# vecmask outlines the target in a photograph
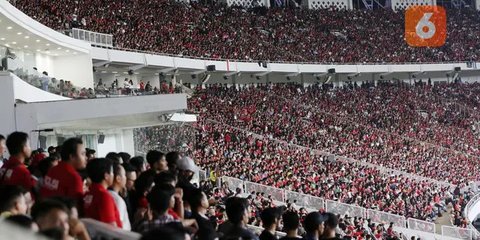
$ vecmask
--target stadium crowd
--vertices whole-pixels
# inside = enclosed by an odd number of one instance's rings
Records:
[[[345,216],[338,216],[320,209],[309,213],[290,204],[278,205],[263,193],[250,193],[232,192],[225,184],[219,187],[211,180],[202,180],[200,184],[192,183],[193,174],[199,169],[192,159],[177,152],[163,153],[157,150],[148,151],[146,161],[141,157],[132,157],[125,153],[110,153],[104,158],[97,158],[93,150],[85,148],[81,140],[76,138],[67,139],[61,146],[48,148],[48,153],[40,149],[31,151],[28,134],[20,132],[12,132],[6,139],[0,135],[0,148],[2,157],[6,147],[11,157],[7,160],[2,158],[2,167],[0,171],[0,219],[23,228],[28,231],[37,232],[52,239],[80,239],[87,240],[93,238],[81,218],[91,218],[120,229],[136,231],[142,234],[142,239],[156,239],[160,236],[165,239],[278,239],[277,230],[282,230],[285,239],[313,239],[405,239],[388,223],[374,223],[368,219]],[[250,224],[264,227],[259,237],[249,229]]]
[[[473,9],[447,10],[447,37],[445,45],[439,48],[419,48],[409,47],[404,40],[404,13],[390,10],[375,9],[375,11],[357,10],[352,11],[324,9],[312,10],[300,8],[273,8],[260,11],[224,6],[219,4],[207,5],[194,2],[187,4],[171,0],[148,0],[107,2],[99,0],[77,1],[58,0],[54,2],[46,0],[35,1],[23,0],[15,0],[15,6],[34,19],[56,30],[63,30],[75,27],[102,33],[113,34],[116,47],[187,56],[228,59],[277,61],[358,63],[369,62],[424,62],[469,61],[478,60],[480,53],[478,44],[480,25],[480,14]]]
[[[205,118],[215,120],[236,127],[243,128],[254,133],[346,157],[463,186],[478,179],[474,169],[479,169],[477,157],[453,150],[458,146],[472,146],[467,148],[459,148],[456,150],[468,150],[468,154],[474,154],[478,146],[476,134],[473,130],[473,123],[476,118],[476,113],[470,113],[466,116],[464,111],[457,111],[451,107],[452,101],[442,102],[441,94],[435,95],[434,89],[404,85],[397,86],[393,85],[353,89],[336,89],[324,90],[319,86],[304,88],[298,86],[278,85],[263,85],[257,87],[249,86],[239,90],[217,86],[201,90],[198,95],[189,101],[190,109],[199,113]],[[449,85],[446,89],[456,87]],[[435,145],[440,144],[446,148]]]

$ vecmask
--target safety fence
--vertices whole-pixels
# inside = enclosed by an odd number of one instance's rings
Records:
[[[471,229],[460,228],[456,227],[448,226],[442,226],[441,230],[442,234],[442,236],[457,238],[462,239],[472,239],[473,237],[473,233]]]
[[[407,218],[407,223],[410,229],[421,231],[425,232],[436,233],[436,227],[434,223],[420,220],[411,218]]]
[[[271,196],[272,200],[283,203],[287,202],[292,203],[299,207],[303,207],[311,211],[323,209],[329,212],[344,216],[355,217],[360,217],[371,220],[376,223],[381,223],[385,225],[392,223],[395,228],[401,229],[405,229],[405,231],[416,232],[418,236],[422,235],[426,236],[430,234],[432,236],[436,235],[436,227],[434,223],[411,218],[407,219],[403,216],[372,209],[367,209],[362,207],[331,200],[326,200],[322,198],[300,193],[294,191],[281,189],[256,183],[241,180],[236,178],[223,176],[220,184],[224,184],[232,191],[236,191],[241,188],[243,194],[259,193],[263,193],[267,196]],[[442,236],[446,239],[473,239],[474,234],[471,229],[460,228],[448,226],[442,226]],[[200,175],[207,174],[203,170]]]

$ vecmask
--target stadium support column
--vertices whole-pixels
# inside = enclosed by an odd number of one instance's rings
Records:
[[[270,82],[270,74],[266,74],[266,79],[265,77],[266,81],[267,86]]]
[[[304,74],[302,73],[300,75],[302,88],[303,87],[305,86],[304,78]]]
[[[237,86],[236,82],[237,76],[239,74],[235,74],[233,75],[232,76],[232,83],[234,88],[238,87]]]

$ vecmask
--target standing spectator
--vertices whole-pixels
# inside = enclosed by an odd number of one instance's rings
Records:
[[[338,225],[339,221],[337,216],[335,214],[328,212],[324,214],[326,219],[324,223],[324,231],[322,237],[319,239],[332,239],[334,240],[341,239],[336,236],[336,229]]]
[[[21,215],[27,213],[28,207],[25,195],[27,193],[21,187],[12,185],[8,185],[4,186],[0,186],[0,217],[3,218],[13,215]]]
[[[147,196],[151,211],[151,217],[145,219],[138,224],[137,231],[141,233],[146,232],[169,223],[174,223],[180,225],[182,224],[179,220],[175,220],[172,216],[168,214],[168,209],[174,207],[174,193],[175,191],[173,187],[168,185],[156,185],[150,192]]]
[[[305,217],[304,224],[303,223],[306,233],[304,239],[307,240],[319,240],[319,238],[323,235],[324,229],[324,223],[327,217],[318,212],[311,212]]]
[[[199,227],[199,231],[196,233],[199,240],[214,240],[219,238],[215,230],[215,222],[206,215],[209,207],[209,203],[207,197],[204,192],[197,188],[190,191],[189,203],[191,207],[192,213],[192,218],[195,219]]]
[[[264,229],[260,235],[259,238],[261,240],[276,240],[278,239],[276,235],[276,230],[279,223],[280,217],[281,216],[280,211],[278,208],[265,208],[261,213],[260,218],[261,216],[262,225]]]
[[[282,238],[279,239],[281,240],[294,240],[303,239],[298,235],[298,231],[300,224],[300,219],[297,213],[293,211],[287,211],[282,215],[283,225],[284,231],[286,232],[286,236]]]
[[[41,197],[46,198],[56,196],[62,196],[67,197],[79,202],[83,196],[83,181],[80,175],[77,171],[85,169],[86,165],[86,152],[82,140],[78,138],[70,138],[63,143],[61,150],[61,156],[62,160],[55,166],[49,170],[44,180],[44,183],[41,189]]]
[[[6,152],[6,140],[4,136],[0,134],[0,168],[2,167],[6,160],[4,157],[4,153]]]
[[[17,185],[23,187],[26,191],[31,191],[35,185],[35,180],[33,179],[31,174],[25,165],[25,161],[31,156],[32,151],[30,145],[28,134],[21,132],[12,132],[7,138],[6,143],[10,156],[9,160],[4,164],[0,170],[0,184],[7,185]]]
[[[232,197],[227,199],[226,206],[226,211],[228,218],[232,225],[226,232],[222,239],[237,239],[241,238],[245,239],[258,240],[259,238],[252,232],[246,228],[246,224],[247,225],[250,218],[250,209],[249,204],[247,199],[243,198],[236,197]]]
[[[175,174],[177,174],[177,163],[180,158],[180,154],[179,153],[174,151],[175,152],[170,152],[166,154],[166,158],[169,170],[170,171]]]
[[[122,221],[121,223],[119,212],[115,204],[113,197],[108,193],[107,188],[113,184],[113,165],[111,159],[102,158],[98,158],[91,161],[87,164],[87,173],[92,182],[87,193],[83,199],[84,201],[84,212],[85,216],[117,227],[122,228]]]
[[[146,158],[150,168],[148,171],[152,171],[156,173],[157,174],[163,171],[168,171],[168,167],[167,162],[165,156],[162,152],[156,150],[152,150],[147,153]]]
[[[129,215],[125,201],[120,195],[120,194],[126,190],[126,174],[125,170],[122,165],[118,164],[114,164],[113,168],[114,178],[112,186],[110,191],[109,191],[112,196],[114,200],[120,215],[120,219],[122,223],[122,228],[125,230],[130,231],[131,227],[129,219]]]
[[[46,91],[50,90],[48,88],[50,80],[50,79],[47,72],[45,70],[42,74],[41,81],[42,90]]]
[[[88,162],[96,157],[96,155],[95,157],[96,151],[93,149],[87,148],[86,150],[86,154],[87,162]]]

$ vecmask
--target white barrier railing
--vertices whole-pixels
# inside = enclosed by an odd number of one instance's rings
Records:
[[[405,217],[398,215],[380,211],[376,210],[368,209],[367,212],[367,218],[369,218],[374,222],[383,223],[388,224],[393,222],[394,226],[401,227],[405,227],[406,225],[406,221]]]
[[[330,200],[326,200],[326,211],[329,212],[336,213],[334,214],[347,215],[353,217],[360,217],[365,218],[366,214],[366,209],[362,207],[347,204],[334,201]]]
[[[291,191],[285,190],[285,197],[290,203],[294,203],[297,205],[305,207],[305,208],[317,210],[324,208],[325,204],[323,199],[318,197],[316,197],[309,195]]]
[[[267,196],[271,196],[273,200],[275,200],[281,202],[285,202],[284,194],[284,190],[273,187],[268,186],[246,181],[244,184],[245,184],[245,189],[246,193],[257,192],[262,192],[266,194]]]
[[[228,188],[229,189],[234,192],[236,192],[236,189],[239,188],[240,188],[242,192],[246,192],[244,184],[244,181],[236,178],[228,177],[222,177],[223,184],[224,182]]]
[[[434,223],[420,220],[411,218],[409,218],[407,219],[408,227],[409,229],[421,231],[425,232],[436,233],[436,227]]]
[[[460,228],[456,227],[448,226],[442,226],[441,233],[442,231],[442,236],[450,237],[455,238],[462,239],[466,239],[471,240],[473,237],[473,233],[471,229]]]

